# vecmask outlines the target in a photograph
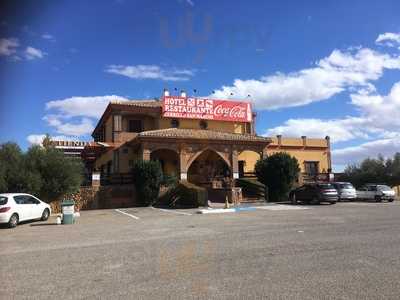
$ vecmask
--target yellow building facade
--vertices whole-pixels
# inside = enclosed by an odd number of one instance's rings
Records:
[[[82,155],[88,167],[100,172],[102,177],[108,177],[119,174],[128,174],[135,160],[156,160],[160,161],[164,173],[175,176],[179,179],[190,181],[197,184],[208,185],[213,181],[232,179],[249,176],[254,176],[254,167],[256,162],[267,155],[279,152],[285,152],[297,158],[299,162],[303,178],[315,178],[331,172],[330,142],[328,137],[320,139],[312,139],[305,137],[295,138],[258,136],[255,132],[255,124],[256,114],[253,112],[251,122],[242,122],[163,117],[162,102],[157,100],[147,101],[133,100],[110,102],[92,134],[94,141],[85,147]]]

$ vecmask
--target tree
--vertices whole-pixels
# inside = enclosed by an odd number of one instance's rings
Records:
[[[23,154],[20,148],[16,143],[9,142],[4,144],[0,145],[0,164],[2,165],[0,173],[3,181],[0,192],[19,192],[24,189],[25,183],[23,173]]]
[[[258,179],[261,183],[265,184],[268,188],[268,193],[269,199],[276,200],[281,200],[287,197],[288,193],[297,179],[300,171],[299,165],[297,159],[293,157],[286,153],[280,152],[282,153],[276,153],[262,160],[258,160],[255,166],[255,172]]]
[[[339,179],[342,181],[346,181],[351,182],[354,186],[358,188],[363,185],[367,183],[384,183],[393,186],[400,185],[400,153],[396,153],[393,158],[384,159],[383,156],[379,155],[378,158],[369,158],[365,159],[359,164],[354,164],[350,165],[345,168],[344,173]]]
[[[83,165],[81,161],[76,159],[67,157],[60,151],[52,147],[43,148],[39,146],[33,146],[26,152],[26,170],[30,179],[29,184],[29,188],[32,190],[37,190],[40,186],[38,193],[43,200],[50,202],[65,194],[76,192],[79,188],[82,181],[82,177]]]
[[[147,161],[139,160],[134,162],[132,169],[133,179],[136,190],[138,201],[140,204],[147,206],[151,205],[155,203],[158,197],[163,174],[162,173],[162,169],[159,161]]]
[[[68,158],[60,151],[51,146],[46,147],[34,146],[30,147],[26,153],[23,153],[16,143],[7,143],[0,145],[0,192],[24,192],[36,195],[45,201],[50,202],[65,194],[77,191],[81,185],[83,165],[81,161],[73,158]]]

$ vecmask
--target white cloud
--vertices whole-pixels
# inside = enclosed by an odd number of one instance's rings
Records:
[[[343,165],[351,163],[356,163],[368,157],[376,157],[380,154],[385,157],[389,157],[400,151],[400,133],[395,138],[381,139],[368,142],[356,146],[337,149],[332,151],[332,156],[334,160],[335,164]]]
[[[358,108],[359,114],[357,117],[351,116],[338,119],[289,119],[283,125],[268,129],[265,135],[273,135],[280,134],[288,136],[298,136],[305,135],[311,137],[322,137],[328,134],[332,139],[332,143],[347,141],[359,138],[364,139],[368,139],[375,135],[380,138],[384,138],[393,136],[393,130],[400,128],[400,82],[396,82],[387,96],[378,95],[373,86],[360,90],[356,93],[350,95],[352,104]]]
[[[46,110],[51,112],[43,117],[49,126],[54,128],[57,133],[66,135],[81,136],[90,135],[94,129],[94,125],[102,115],[109,102],[113,100],[124,101],[129,101],[126,98],[114,95],[109,95],[105,96],[72,97],[63,99],[50,101],[46,103]]]
[[[43,120],[47,121],[48,125],[55,128],[58,133],[65,135],[78,136],[82,136],[91,134],[94,128],[93,120],[87,118],[83,118],[78,121],[73,123],[64,121],[67,120],[63,116],[57,115],[48,115],[44,117],[43,116]]]
[[[279,134],[285,136],[296,137],[305,136],[313,138],[322,138],[330,135],[332,143],[346,141],[358,138],[368,138],[368,132],[364,127],[366,122],[364,118],[350,117],[342,119],[334,119],[330,120],[316,119],[288,119],[283,125],[268,129],[265,135],[270,136],[278,135]]]
[[[397,45],[395,44],[400,45],[400,33],[392,33],[388,32],[386,33],[380,34],[376,40],[376,44],[383,45],[391,47],[395,47]]]
[[[42,145],[43,139],[44,139],[46,135],[44,134],[32,134],[27,137],[27,141],[32,145]],[[51,136],[50,138],[53,140],[72,141],[77,141],[80,139],[74,137],[61,135],[56,135],[58,136]]]
[[[0,56],[8,56],[12,55],[16,53],[18,46],[19,48],[19,43],[18,39],[14,38],[1,38],[0,41]]]
[[[110,65],[106,68],[105,72],[116,74],[128,77],[134,79],[156,79],[166,81],[186,81],[191,79],[195,74],[195,70],[183,69],[172,69],[168,70],[156,65]]]
[[[211,96],[221,98],[226,98],[247,99],[249,94],[257,109],[276,109],[286,107],[292,107],[305,105],[315,102],[325,100],[343,91],[356,87],[368,86],[370,82],[378,79],[382,76],[384,69],[400,69],[400,57],[382,53],[366,48],[362,48],[355,51],[354,49],[347,52],[343,52],[339,50],[334,50],[329,56],[318,61],[314,67],[287,74],[279,73],[272,75],[262,77],[259,79],[235,79],[233,85],[229,86],[223,86]]]
[[[121,96],[111,95],[104,96],[78,96],[57,100],[50,101],[46,103],[46,110],[56,110],[57,113],[65,115],[69,117],[74,117],[79,116],[83,117],[98,118],[101,116],[109,102],[113,100],[126,101],[129,100]]]
[[[25,53],[25,58],[28,60],[40,59],[44,57],[46,54],[46,53],[39,49],[28,46],[25,50],[24,55]]]
[[[55,41],[55,37],[53,35],[46,33],[44,34],[42,34],[41,37],[46,40],[53,41]]]

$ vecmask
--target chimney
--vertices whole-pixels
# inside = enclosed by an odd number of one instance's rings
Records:
[[[184,98],[188,97],[187,96],[186,92],[183,90],[181,90],[181,95],[180,96]]]
[[[168,97],[170,94],[168,90],[169,89],[164,89],[163,94],[164,97]]]
[[[281,147],[282,143],[282,135],[277,135],[276,138],[277,136],[277,140],[279,148]]]
[[[305,136],[301,136],[303,143],[303,147],[306,147],[306,143],[307,137]]]

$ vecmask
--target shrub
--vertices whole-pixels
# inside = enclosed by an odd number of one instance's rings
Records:
[[[192,208],[196,208],[200,206],[207,206],[208,198],[207,190],[204,188],[193,184],[186,181],[181,181],[178,185],[171,189],[162,196],[160,198],[157,204],[161,206],[176,207]]]
[[[147,161],[139,160],[134,162],[132,169],[133,180],[136,190],[138,201],[141,205],[147,206],[152,205],[157,200],[163,175],[162,174],[162,170],[159,161]]]
[[[266,186],[262,183],[254,179],[241,178],[235,180],[235,185],[242,188],[242,193],[244,196],[251,197],[255,197],[263,199],[266,199]]]
[[[297,159],[293,157],[286,153],[280,152],[282,153],[276,153],[262,160],[257,161],[255,168],[255,172],[259,181],[264,184],[268,187],[268,195],[269,199],[277,201],[286,198],[288,193],[292,187],[297,178],[300,171],[299,165]]]

